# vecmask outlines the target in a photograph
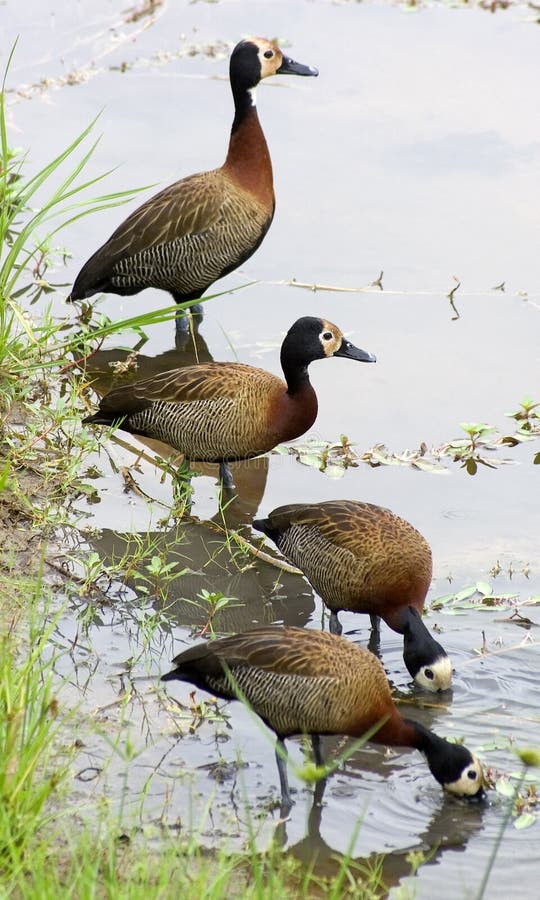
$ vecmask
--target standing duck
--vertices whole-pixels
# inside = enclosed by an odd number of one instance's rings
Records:
[[[330,611],[330,632],[341,634],[338,612],[344,610],[369,614],[373,628],[377,631],[379,616],[392,629],[404,636],[404,662],[410,674],[418,685],[434,692],[451,687],[452,665],[444,649],[431,635],[421,619],[424,601],[431,582],[432,560],[430,545],[412,525],[389,510],[369,503],[344,500],[333,500],[315,504],[294,504],[275,508],[266,519],[254,520],[253,527],[271,538],[285,557],[302,570],[308,580]]]
[[[163,676],[162,681],[183,680],[227,700],[243,698],[277,736],[276,755],[284,809],[292,806],[287,777],[287,755],[284,740],[296,734],[312,735],[316,764],[323,765],[319,736],[333,734],[360,737],[375,725],[381,725],[371,739],[381,745],[414,747],[425,754],[432,776],[451,794],[479,799],[484,796],[482,767],[477,759],[464,746],[446,741],[416,722],[403,718],[394,703],[382,665],[372,653],[336,635],[293,627],[266,626],[221,639],[192,646],[174,659],[174,669]]]
[[[220,463],[220,480],[226,488],[235,487],[228,461],[246,459],[266,453],[280,443],[298,438],[315,423],[318,407],[316,394],[309,380],[308,367],[312,361],[337,356],[365,362],[375,362],[376,358],[345,339],[339,328],[326,320],[313,317],[302,317],[295,322],[286,335],[281,348],[281,364],[286,382],[270,373],[248,365],[229,362],[214,362],[167,371],[145,380],[113,389],[102,398],[97,412],[83,420],[83,424],[118,425],[122,430],[161,440],[183,453],[188,460]]]
[[[244,263],[260,245],[272,221],[275,204],[271,159],[255,106],[255,89],[261,80],[276,74],[314,76],[319,73],[316,69],[296,62],[283,54],[279,47],[264,38],[249,38],[237,44],[230,58],[230,80],[235,109],[227,157],[220,168],[186,177],[158,193],[133,212],[116,230],[106,243],[92,255],[78,274],[68,301],[85,299],[100,291],[126,295],[135,294],[148,287],[169,291],[177,303],[188,303],[201,297],[211,284]],[[177,329],[185,327],[184,316],[177,319]]]

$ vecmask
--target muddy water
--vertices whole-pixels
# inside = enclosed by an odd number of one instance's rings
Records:
[[[311,367],[321,407],[313,435],[332,441],[345,432],[360,454],[380,441],[397,453],[459,437],[459,422],[481,420],[512,431],[506,416],[527,393],[538,398],[540,295],[538,270],[540,122],[535,112],[540,56],[531,12],[519,6],[493,16],[479,10],[425,9],[406,14],[400,7],[298,2],[164,4],[155,18],[126,23],[122,3],[7,2],[0,24],[4,49],[18,32],[21,36],[10,78],[12,143],[28,147],[35,167],[60,150],[103,108],[99,126],[103,136],[88,173],[119,167],[108,183],[111,190],[152,183],[162,186],[180,176],[220,163],[232,117],[224,45],[245,33],[278,34],[291,41],[291,56],[321,68],[319,80],[283,79],[261,87],[257,100],[273,157],[278,205],[274,224],[258,253],[221,284],[226,289],[257,279],[258,284],[208,303],[197,346],[198,359],[239,359],[279,372],[278,349],[285,329],[301,314],[323,315],[335,321],[359,345],[378,355],[376,367],[335,360]],[[186,705],[183,712],[156,691],[156,677],[205,620],[191,601],[205,588],[238,599],[215,625],[225,632],[274,621],[320,628],[321,603],[304,580],[229,553],[210,526],[159,527],[172,498],[171,486],[145,461],[134,473],[144,497],[125,491],[105,452],[100,458],[99,504],[83,509],[92,532],[83,538],[81,554],[96,550],[108,565],[124,556],[128,534],[148,535],[165,558],[190,571],[166,586],[166,599],[147,598],[136,581],[112,585],[107,602],[80,600],[67,610],[58,629],[67,646],[86,619],[84,639],[59,664],[66,700],[82,701],[81,724],[86,740],[79,767],[107,767],[95,780],[75,779],[74,794],[89,803],[106,793],[125,821],[193,824],[205,843],[244,846],[250,821],[263,847],[273,834],[302,858],[318,852],[321,869],[350,848],[356,858],[389,852],[385,874],[392,885],[408,874],[407,850],[438,848],[415,882],[416,896],[431,898],[444,882],[444,898],[474,895],[505,813],[505,801],[493,791],[484,810],[443,798],[418,753],[358,750],[328,782],[322,810],[312,809],[311,794],[290,771],[298,800],[285,827],[269,809],[277,797],[277,776],[270,738],[237,703],[201,722],[190,708],[189,686],[174,685],[169,694]],[[440,475],[401,466],[349,468],[339,481],[283,455],[235,467],[240,498],[228,511],[229,524],[237,528],[285,501],[351,497],[387,505],[419,527],[434,548],[434,583],[427,601],[487,578],[497,594],[513,593],[518,604],[540,595],[536,444],[496,451],[513,463],[472,476],[448,461]],[[457,668],[452,696],[436,702],[415,692],[405,678],[398,635],[382,631],[382,659],[397,692],[417,717],[441,734],[461,737],[498,773],[518,770],[511,746],[539,746],[537,606],[520,606],[534,624],[526,631],[503,609],[430,613]],[[525,831],[508,826],[490,887],[490,897],[507,897],[519,872],[521,897],[537,897],[538,822]],[[74,257],[56,280],[70,282],[87,256],[107,237],[124,213],[111,210],[81,221],[62,237]],[[194,362],[194,347],[176,349],[171,323],[149,329],[139,373]],[[169,303],[163,295],[150,291],[132,298],[106,297],[100,308],[118,319]],[[194,516],[219,520],[214,469],[195,480]],[[283,281],[362,288],[384,270],[383,292],[306,291]],[[369,632],[363,618],[343,614],[344,632],[365,644]],[[109,361],[123,357],[113,341],[91,362],[94,372],[107,375]],[[102,734],[117,735],[119,722],[136,749],[127,760],[124,740],[114,755]],[[84,710],[92,710],[101,732],[85,726]],[[302,744],[290,741],[292,761],[302,763]],[[57,315],[74,315],[61,301],[68,289],[58,292]],[[133,455],[115,446],[116,462],[133,463]],[[328,754],[341,752],[346,741],[326,740]],[[454,298],[458,319],[446,295],[461,280]]]

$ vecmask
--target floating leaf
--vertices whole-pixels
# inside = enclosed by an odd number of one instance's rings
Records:
[[[495,738],[491,741],[486,743],[482,743],[480,746],[476,745],[474,749],[480,753],[485,753],[497,750],[509,750],[509,744],[508,739],[502,739]],[[519,773],[517,777],[521,777],[521,773]],[[508,777],[514,777],[509,774]]]
[[[517,772],[510,772],[506,774],[508,778],[530,783],[536,783],[538,779],[537,773],[530,771],[526,770],[524,771],[522,770]],[[508,749],[508,743],[505,747],[501,747],[501,749]]]
[[[334,479],[343,477],[345,470],[345,466],[341,465],[330,464],[325,467],[324,472],[327,476]]]
[[[536,821],[536,817],[532,813],[528,812],[524,812],[516,819],[513,824],[515,829],[524,829],[528,828],[533,825]]]
[[[455,601],[458,602],[468,599],[476,593],[477,589],[476,584],[465,588],[460,591],[454,595]]]
[[[431,609],[435,610],[439,609],[454,599],[455,595],[453,594],[448,594],[434,599],[431,604]]]
[[[419,469],[419,470],[447,474],[448,470],[440,463],[431,462],[428,460],[421,458],[413,459],[411,462],[412,467]]]
[[[484,581],[476,581],[476,591],[481,594],[485,596],[489,596],[493,594],[493,589],[491,585]]]
[[[299,460],[301,464],[312,467],[316,468],[320,468],[321,464],[321,457],[313,453],[306,453],[300,452],[299,456]]]
[[[287,446],[280,444],[273,449],[272,453],[278,455],[290,455],[290,450]]]
[[[512,799],[514,798],[516,791],[513,785],[506,778],[502,777],[497,781],[495,786],[498,793],[507,798]]]

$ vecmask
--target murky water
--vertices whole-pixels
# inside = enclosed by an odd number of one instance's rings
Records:
[[[7,1],[0,18],[3,49],[21,35],[8,83],[28,96],[11,96],[12,143],[30,148],[30,164],[37,167],[61,149],[103,108],[98,128],[103,134],[88,174],[120,166],[107,182],[110,190],[151,183],[162,185],[222,161],[231,120],[225,44],[246,33],[277,34],[290,40],[292,56],[320,68],[319,80],[283,79],[260,89],[258,102],[274,165],[278,207],[274,224],[257,254],[220,285],[226,289],[257,279],[258,284],[208,303],[196,350],[198,359],[239,359],[279,372],[279,343],[293,320],[304,313],[329,317],[379,359],[375,367],[334,360],[311,367],[321,407],[313,435],[331,441],[346,433],[360,455],[378,442],[398,453],[460,436],[459,422],[488,421],[504,433],[514,430],[506,417],[526,394],[538,398],[540,295],[538,268],[540,121],[536,113],[540,36],[530,9],[516,7],[495,15],[472,9],[425,8],[409,14],[398,7],[326,2],[237,2],[164,4],[155,18],[126,23],[124,3]],[[183,713],[156,690],[157,676],[206,618],[192,602],[203,589],[238,598],[215,624],[223,632],[274,621],[320,628],[321,604],[303,579],[229,552],[211,525],[159,526],[172,499],[170,483],[145,461],[134,474],[140,489],[155,501],[127,492],[104,452],[97,486],[101,503],[87,507],[89,534],[82,551],[96,550],[110,566],[125,554],[127,533],[150,534],[158,551],[188,573],[170,583],[164,602],[146,598],[137,579],[92,602],[94,617],[75,649],[58,664],[67,682],[63,694],[93,711],[103,733],[116,734],[119,721],[137,750],[132,760],[119,751],[99,778],[74,782],[84,800],[106,792],[145,825],[160,818],[200,828],[202,841],[242,846],[251,816],[263,846],[274,832],[298,856],[310,857],[316,848],[323,868],[352,845],[353,857],[390,852],[386,875],[392,885],[410,871],[407,850],[438,848],[415,882],[416,896],[431,899],[444,882],[444,898],[474,896],[504,815],[506,803],[493,791],[484,810],[443,797],[418,753],[387,754],[375,747],[355,752],[328,783],[322,810],[312,809],[311,794],[290,771],[298,802],[284,827],[269,807],[278,795],[272,741],[238,703],[223,707],[226,719],[199,721],[186,685],[175,684],[169,694],[186,705]],[[226,512],[230,528],[243,526],[283,502],[348,497],[384,504],[413,522],[431,542],[435,577],[429,600],[487,578],[497,594],[514,592],[518,604],[540,595],[537,443],[495,451],[513,463],[470,475],[447,459],[441,475],[402,466],[369,467],[363,461],[336,480],[285,455],[235,466],[240,499]],[[413,691],[403,670],[400,637],[383,629],[381,644],[384,665],[402,700],[417,707],[413,714],[442,735],[461,736],[495,771],[517,772],[511,746],[539,745],[537,606],[520,606],[534,624],[526,631],[505,610],[432,612],[427,624],[438,625],[457,672],[451,697],[441,702]],[[507,897],[519,878],[520,897],[537,896],[538,822],[527,830],[508,828],[490,884],[490,898]],[[108,236],[125,212],[117,209],[84,219],[62,237],[74,257],[56,280],[71,282],[88,255]],[[150,329],[139,374],[194,362],[195,348],[175,349],[172,324]],[[132,298],[105,297],[100,308],[119,318],[168,304],[167,296],[149,291]],[[214,466],[195,480],[194,516],[220,522]],[[101,767],[112,751],[100,734],[89,730],[79,765]],[[65,613],[59,628],[61,640],[72,640],[89,608],[87,598]],[[303,290],[283,282],[359,288],[376,280],[382,269],[384,290],[365,293]],[[370,634],[364,618],[343,613],[344,632],[364,644]],[[111,343],[92,360],[92,370],[107,378],[108,363],[125,355]],[[325,740],[327,754],[339,753],[346,741]],[[116,460],[131,465],[134,456],[115,445]],[[291,760],[302,763],[301,743],[290,741]],[[68,290],[58,292],[57,314],[74,316],[61,300]],[[454,299],[459,318],[446,295],[461,280]]]

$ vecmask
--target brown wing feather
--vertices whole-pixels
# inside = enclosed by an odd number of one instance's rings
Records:
[[[355,669],[359,665],[367,672],[373,670],[375,678],[379,678],[381,672],[386,684],[386,679],[380,662],[371,654],[342,639],[328,633],[291,627],[268,626],[257,628],[203,645],[196,646],[181,654],[173,660],[175,665],[203,661],[213,669],[217,658],[231,667],[245,665],[281,675],[298,675],[318,677],[335,676],[348,671],[351,664]]]
[[[171,185],[152,197],[137,209],[119,226],[106,243],[108,261],[112,263],[117,259],[127,256],[131,256],[155,246],[177,240],[188,235],[204,232],[216,224],[221,217],[226,194],[224,181],[217,169],[187,177]]]
[[[385,508],[357,501],[338,500],[314,504],[295,504],[279,507],[270,514],[269,519],[281,531],[293,525],[316,527],[322,536],[333,545],[347,550],[356,556],[363,557],[374,544],[382,544],[389,539],[394,540],[398,534],[401,541],[414,536],[414,541],[423,540],[417,531],[407,522]]]
[[[268,382],[268,390],[278,387],[286,390],[286,384],[275,376],[258,368],[240,363],[211,362],[198,365],[175,369],[160,373],[150,378],[114,389],[102,398],[100,408],[102,412],[127,414],[146,407],[156,401],[175,403],[184,403],[237,397],[246,383],[246,379]]]
[[[429,544],[412,525],[389,510],[371,504],[354,501],[341,500],[313,504],[284,506],[273,511],[268,518],[271,528],[275,529],[280,549],[293,564],[298,565],[331,610],[349,609],[381,615],[393,629],[403,631],[401,609],[411,605],[421,611],[432,573],[432,559]]]

